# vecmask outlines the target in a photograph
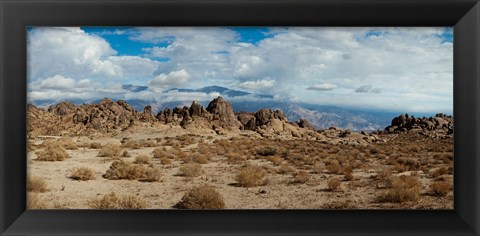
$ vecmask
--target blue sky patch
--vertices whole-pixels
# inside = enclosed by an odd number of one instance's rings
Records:
[[[256,44],[262,40],[266,39],[267,38],[271,38],[275,35],[271,33],[269,33],[270,30],[266,27],[232,27],[231,29],[238,33],[240,38],[239,42],[242,42]]]

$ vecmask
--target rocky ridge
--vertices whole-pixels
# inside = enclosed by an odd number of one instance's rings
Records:
[[[301,119],[295,122],[289,121],[281,110],[274,110],[267,108],[261,109],[256,112],[234,112],[232,104],[220,96],[211,101],[206,108],[194,100],[190,106],[166,108],[156,114],[152,114],[152,106],[146,106],[142,112],[137,111],[123,100],[113,101],[107,97],[96,104],[83,104],[79,106],[69,102],[64,102],[51,106],[46,110],[30,105],[28,107],[28,127],[29,135],[88,135],[96,133],[105,134],[117,134],[138,125],[166,125],[170,127],[177,126],[193,133],[215,133],[221,135],[237,133],[244,133],[265,138],[285,139],[300,138],[335,143],[361,144],[385,141],[377,135],[403,132],[418,131],[432,131],[439,130],[446,135],[453,133],[453,117],[438,113],[435,117],[425,118],[417,118],[403,114],[393,119],[392,124],[383,131],[369,133],[365,132],[358,133],[333,127],[322,130],[316,130],[306,119]]]

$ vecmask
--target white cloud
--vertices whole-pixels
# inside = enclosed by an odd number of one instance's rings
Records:
[[[156,74],[168,73],[170,71],[187,70],[194,76],[205,79],[226,79],[231,78],[232,70],[230,63],[231,58],[230,51],[231,47],[235,45],[238,39],[238,35],[232,30],[227,28],[211,27],[161,27],[159,28],[138,28],[132,32],[131,39],[143,42],[154,43],[154,44],[167,42],[168,46],[154,46],[149,48],[145,48],[146,56],[154,58],[168,58],[168,62],[160,63],[155,73]]]
[[[334,84],[327,83],[323,83],[321,84],[315,84],[308,87],[307,90],[311,90],[324,91],[329,91],[334,90],[337,86]]]
[[[227,28],[195,27],[163,27],[126,29],[116,32],[137,41],[152,45],[144,50],[145,56],[118,56],[105,39],[98,36],[88,34],[77,28],[34,28],[28,36],[29,80],[39,82],[30,84],[40,85],[40,81],[44,82],[43,88],[32,88],[38,92],[45,92],[46,88],[65,87],[74,80],[77,95],[81,86],[94,87],[97,92],[116,84],[127,84],[150,85],[149,91],[144,91],[142,95],[154,97],[162,92],[162,88],[171,86],[195,88],[212,85],[249,90],[258,90],[302,102],[387,109],[404,109],[414,103],[418,109],[428,107],[440,110],[453,109],[453,43],[444,43],[441,35],[446,28],[409,27],[399,28],[356,28],[310,27],[270,28],[272,36],[254,44],[238,42],[239,36],[235,31]],[[56,86],[51,81],[57,75],[62,75],[64,79]],[[159,63],[156,58],[167,59]],[[327,93],[320,93],[315,91],[331,91]],[[406,94],[417,94],[413,98]],[[123,90],[115,89],[119,94]]]
[[[192,77],[187,71],[183,70],[178,70],[180,71],[173,71],[168,74],[163,74],[163,73],[159,75],[149,82],[149,86],[159,87],[178,86],[185,85]]]
[[[116,51],[111,48],[107,41],[100,37],[89,35],[77,28],[49,28],[39,27],[32,30],[28,35],[28,60],[29,78],[33,80],[50,77],[56,74],[62,74],[69,77],[84,78],[95,76],[104,76],[109,77],[121,75],[122,69],[104,58],[116,54]]]
[[[28,63],[28,77],[30,81],[43,80],[58,74],[73,78],[84,79],[95,79],[102,80],[116,78],[126,79],[151,77],[154,71],[157,69],[160,62],[149,59],[136,56],[116,56],[117,53],[106,40],[99,36],[89,34],[77,27],[34,27],[28,34],[28,49],[27,53]]]
[[[66,78],[60,75],[55,75],[55,76],[48,78],[40,82],[39,88],[44,89],[53,89],[58,90],[67,89],[71,89],[73,88],[75,84],[75,80],[71,78]]]
[[[129,78],[149,78],[153,76],[153,72],[158,69],[158,65],[162,63],[151,59],[138,56],[111,56],[106,58],[115,65],[122,68],[123,76]]]
[[[246,89],[257,90],[272,88],[275,84],[275,80],[257,80],[255,81],[246,81],[238,85],[238,87]]]

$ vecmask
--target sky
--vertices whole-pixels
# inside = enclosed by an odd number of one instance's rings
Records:
[[[206,101],[218,96],[218,93],[186,93],[170,89],[175,88],[196,89],[207,86],[221,86],[254,94],[273,95],[274,100],[288,101],[362,109],[407,112],[442,112],[451,114],[453,110],[453,33],[450,27],[406,27],[394,28],[372,27],[272,27],[155,27],[151,28],[113,27],[32,27],[27,30],[27,67],[28,83],[27,94],[29,102],[40,100],[62,101],[77,99],[91,101],[107,97],[117,99],[142,99],[151,101],[159,106],[166,101],[189,100]],[[127,89],[124,85],[142,86],[135,89]],[[241,99],[260,99],[253,96]]]

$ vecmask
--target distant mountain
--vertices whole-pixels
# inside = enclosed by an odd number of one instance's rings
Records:
[[[243,111],[250,112],[254,112],[263,108],[270,108],[274,110],[280,109],[290,121],[297,121],[301,118],[308,120],[316,129],[323,129],[331,127],[338,127],[344,129],[351,129],[355,131],[363,130],[368,131],[383,129],[391,123],[392,118],[397,116],[405,112],[381,112],[358,108],[347,108],[332,106],[293,102],[289,100],[274,100],[272,95],[258,94],[253,94],[248,92],[235,90],[219,86],[209,86],[197,89],[181,88],[172,88],[163,92],[167,94],[175,91],[185,93],[217,93],[225,97],[231,102],[235,112]],[[143,111],[144,107],[148,105],[152,105],[154,113],[167,107],[171,108],[179,106],[189,106],[193,99],[187,99],[183,101],[160,101],[160,104],[153,101],[138,99],[126,99],[126,101],[138,111]],[[41,107],[45,107],[61,102],[50,100],[39,100],[31,102],[35,105]],[[123,85],[124,89],[135,92],[147,90],[147,86]],[[101,99],[91,101],[77,99],[69,101],[77,105],[84,103],[98,103]],[[415,113],[415,117],[427,116],[431,116],[435,114],[421,113]],[[202,105],[206,107],[210,101],[197,101]],[[113,100],[119,100],[115,98],[110,98]]]
[[[167,93],[172,91],[185,92],[195,92],[208,93],[206,94],[213,93],[218,93],[222,95],[222,96],[226,96],[232,98],[244,96],[253,94],[251,93],[242,91],[234,90],[227,88],[219,86],[209,86],[197,89],[179,88],[173,88],[165,91],[163,91]],[[254,97],[263,98],[268,98],[272,99],[273,97],[272,95],[258,94],[254,94]]]
[[[124,84],[126,85],[122,85],[122,88],[129,91],[134,92],[138,92],[145,91],[149,88],[146,86],[142,86],[136,85]]]
[[[232,101],[233,106],[235,111],[245,111],[252,112],[264,108],[281,109],[289,121],[297,121],[302,118],[308,120],[316,129],[323,129],[331,127],[338,127],[344,129],[351,129],[357,131],[363,130],[370,131],[384,128],[390,124],[392,117],[398,116],[401,113],[393,112],[384,112],[364,111],[338,107],[335,106],[319,105],[286,101],[264,101],[250,102]]]

